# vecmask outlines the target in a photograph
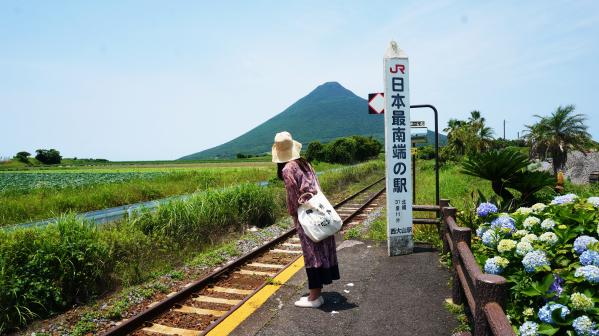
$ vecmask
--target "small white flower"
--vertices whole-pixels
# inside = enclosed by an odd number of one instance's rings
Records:
[[[527,253],[533,250],[532,244],[527,241],[522,241],[518,243],[516,247],[516,254],[523,256]]]
[[[558,242],[558,238],[556,234],[552,232],[545,232],[539,236],[539,240],[542,242],[547,243],[551,245],[553,245]]]
[[[530,208],[532,209],[534,213],[539,213],[543,211],[546,207],[546,205],[542,203],[536,203]]]
[[[599,197],[589,197],[586,202],[594,206],[599,208]]]
[[[517,230],[513,235],[514,238],[520,238],[526,236],[529,232],[530,231],[524,230]]]
[[[539,218],[531,216],[526,218],[523,223],[523,227],[529,230],[533,228],[533,227],[537,225],[541,222]]]
[[[525,207],[521,207],[516,210],[516,213],[524,215],[528,215],[532,213],[533,210],[531,208]]]
[[[503,239],[499,241],[497,248],[498,252],[502,253],[511,251],[512,250],[516,247],[516,241],[508,239]]]
[[[531,234],[528,234],[521,239],[521,241],[525,241],[531,243],[531,245],[534,241],[538,240],[538,236],[534,234],[530,233]]]
[[[542,221],[544,222],[541,223],[541,227],[546,230],[549,230],[553,228],[557,223],[553,220],[549,218],[546,219]]]

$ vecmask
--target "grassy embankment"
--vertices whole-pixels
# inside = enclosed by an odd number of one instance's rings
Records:
[[[54,217],[67,212],[84,212],[190,193],[213,187],[222,187],[240,183],[264,181],[273,177],[275,169],[273,163],[265,163],[265,166],[257,166],[218,168],[201,168],[205,166],[187,166],[175,168],[168,166],[125,168],[98,167],[93,169],[64,170],[66,169],[39,170],[15,173],[0,173],[0,186],[13,184],[13,187],[0,188],[0,226]],[[149,178],[135,178],[120,182],[111,182],[106,180],[130,173],[149,176]],[[336,168],[341,166],[324,163],[320,163],[314,168],[319,171]],[[52,183],[37,177],[45,174]],[[1,179],[13,179],[2,184]],[[102,175],[111,175],[107,178],[98,178]],[[31,183],[31,187],[22,187]],[[74,183],[74,178],[80,182]]]
[[[494,195],[489,181],[460,173],[460,163],[446,163],[440,167],[440,198],[450,199],[451,205],[464,212],[475,209],[479,189],[487,198]],[[435,204],[435,183],[434,160],[418,160],[416,176],[416,204]],[[591,185],[574,185],[568,182],[565,186],[565,193],[574,193],[582,197],[595,196],[599,195],[599,184]],[[431,226],[424,226],[416,225],[414,230],[415,240],[434,242],[440,244],[436,230]],[[386,240],[386,218],[382,216],[371,224],[367,237],[376,240]],[[421,213],[415,212],[413,216],[430,218],[434,217],[434,213]],[[554,196],[550,190],[543,195],[549,199]]]
[[[89,300],[116,287],[132,285],[145,281],[187,262],[200,263],[215,262],[214,249],[227,240],[237,239],[249,225],[264,225],[273,223],[284,214],[284,190],[279,182],[265,189],[252,184],[244,184],[223,189],[212,189],[204,191],[185,201],[174,201],[162,206],[154,213],[142,213],[119,223],[97,227],[71,216],[63,217],[59,222],[43,228],[21,229],[8,232],[0,232],[0,264],[3,270],[0,275],[0,330],[24,324],[34,318],[51,315],[64,310],[76,303]],[[331,195],[342,193],[352,184],[358,183],[364,185],[381,176],[383,171],[383,163],[376,161],[325,174],[320,177],[324,191]],[[230,245],[225,245],[225,253],[235,254]],[[104,317],[118,319],[118,314]]]
[[[460,210],[471,206],[473,200],[471,195],[478,189],[486,195],[491,195],[492,191],[489,182],[481,179],[459,173],[460,169],[458,165],[452,163],[448,163],[440,167],[440,198],[450,199],[452,205]],[[416,174],[416,204],[435,204],[435,185],[434,160],[418,160],[416,165],[417,169]],[[431,225],[414,225],[414,239],[417,241],[428,242],[440,246],[440,242],[436,228]],[[365,233],[365,237],[374,240],[386,240],[386,214],[384,212],[381,216],[370,224],[369,230]],[[435,214],[427,212],[414,212],[414,217],[423,218],[434,218]]]

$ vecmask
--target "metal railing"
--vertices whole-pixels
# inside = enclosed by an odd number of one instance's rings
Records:
[[[473,327],[472,333],[462,333],[462,335],[484,336],[488,335],[501,336],[516,336],[504,311],[507,295],[507,283],[505,278],[497,275],[485,274],[478,265],[470,248],[471,244],[471,229],[458,226],[455,220],[456,208],[449,206],[449,200],[440,200],[440,206],[442,214],[442,225],[441,230],[444,253],[451,253],[452,267],[452,302],[459,305],[466,304]]]

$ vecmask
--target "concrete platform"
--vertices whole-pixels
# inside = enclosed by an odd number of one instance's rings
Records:
[[[386,245],[368,242],[346,241],[339,245],[338,255],[341,279],[323,289],[325,304],[318,309],[300,308],[293,306],[294,301],[308,293],[306,272],[302,270],[297,273],[234,331],[231,335],[243,336],[254,335],[266,336],[277,335],[325,335],[330,336],[353,335],[450,335],[453,328],[457,326],[455,318],[443,308],[443,301],[451,295],[448,285],[449,274],[439,263],[438,252],[430,249],[415,247],[415,254],[393,257],[386,257]]]

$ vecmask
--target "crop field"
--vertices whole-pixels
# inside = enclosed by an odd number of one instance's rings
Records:
[[[74,172],[62,173],[54,172],[50,173],[42,172],[14,173],[0,173],[0,193],[8,191],[20,191],[44,188],[61,189],[71,187],[79,187],[98,184],[118,183],[125,182],[135,179],[150,179],[158,177],[168,173],[169,172],[115,172],[111,173],[107,172]]]
[[[0,226],[55,217],[66,212],[82,212],[101,209],[189,193],[216,187],[221,187],[248,182],[257,182],[271,179],[274,174],[273,167],[233,167],[229,168],[201,168],[178,170],[153,168],[149,170],[132,169],[120,170],[96,169],[92,170],[4,172],[0,173]]]
[[[257,164],[253,162],[225,162],[225,167],[210,163],[171,164],[173,163],[143,165],[124,167],[108,165],[85,168],[78,167],[72,168],[35,169],[14,171],[0,171],[0,226],[8,225],[55,217],[68,212],[84,212],[190,193],[213,188],[224,187],[241,183],[266,181],[275,177],[276,173],[275,165],[269,162],[261,162]],[[317,171],[323,171],[340,167],[340,165],[320,163],[314,166]]]

